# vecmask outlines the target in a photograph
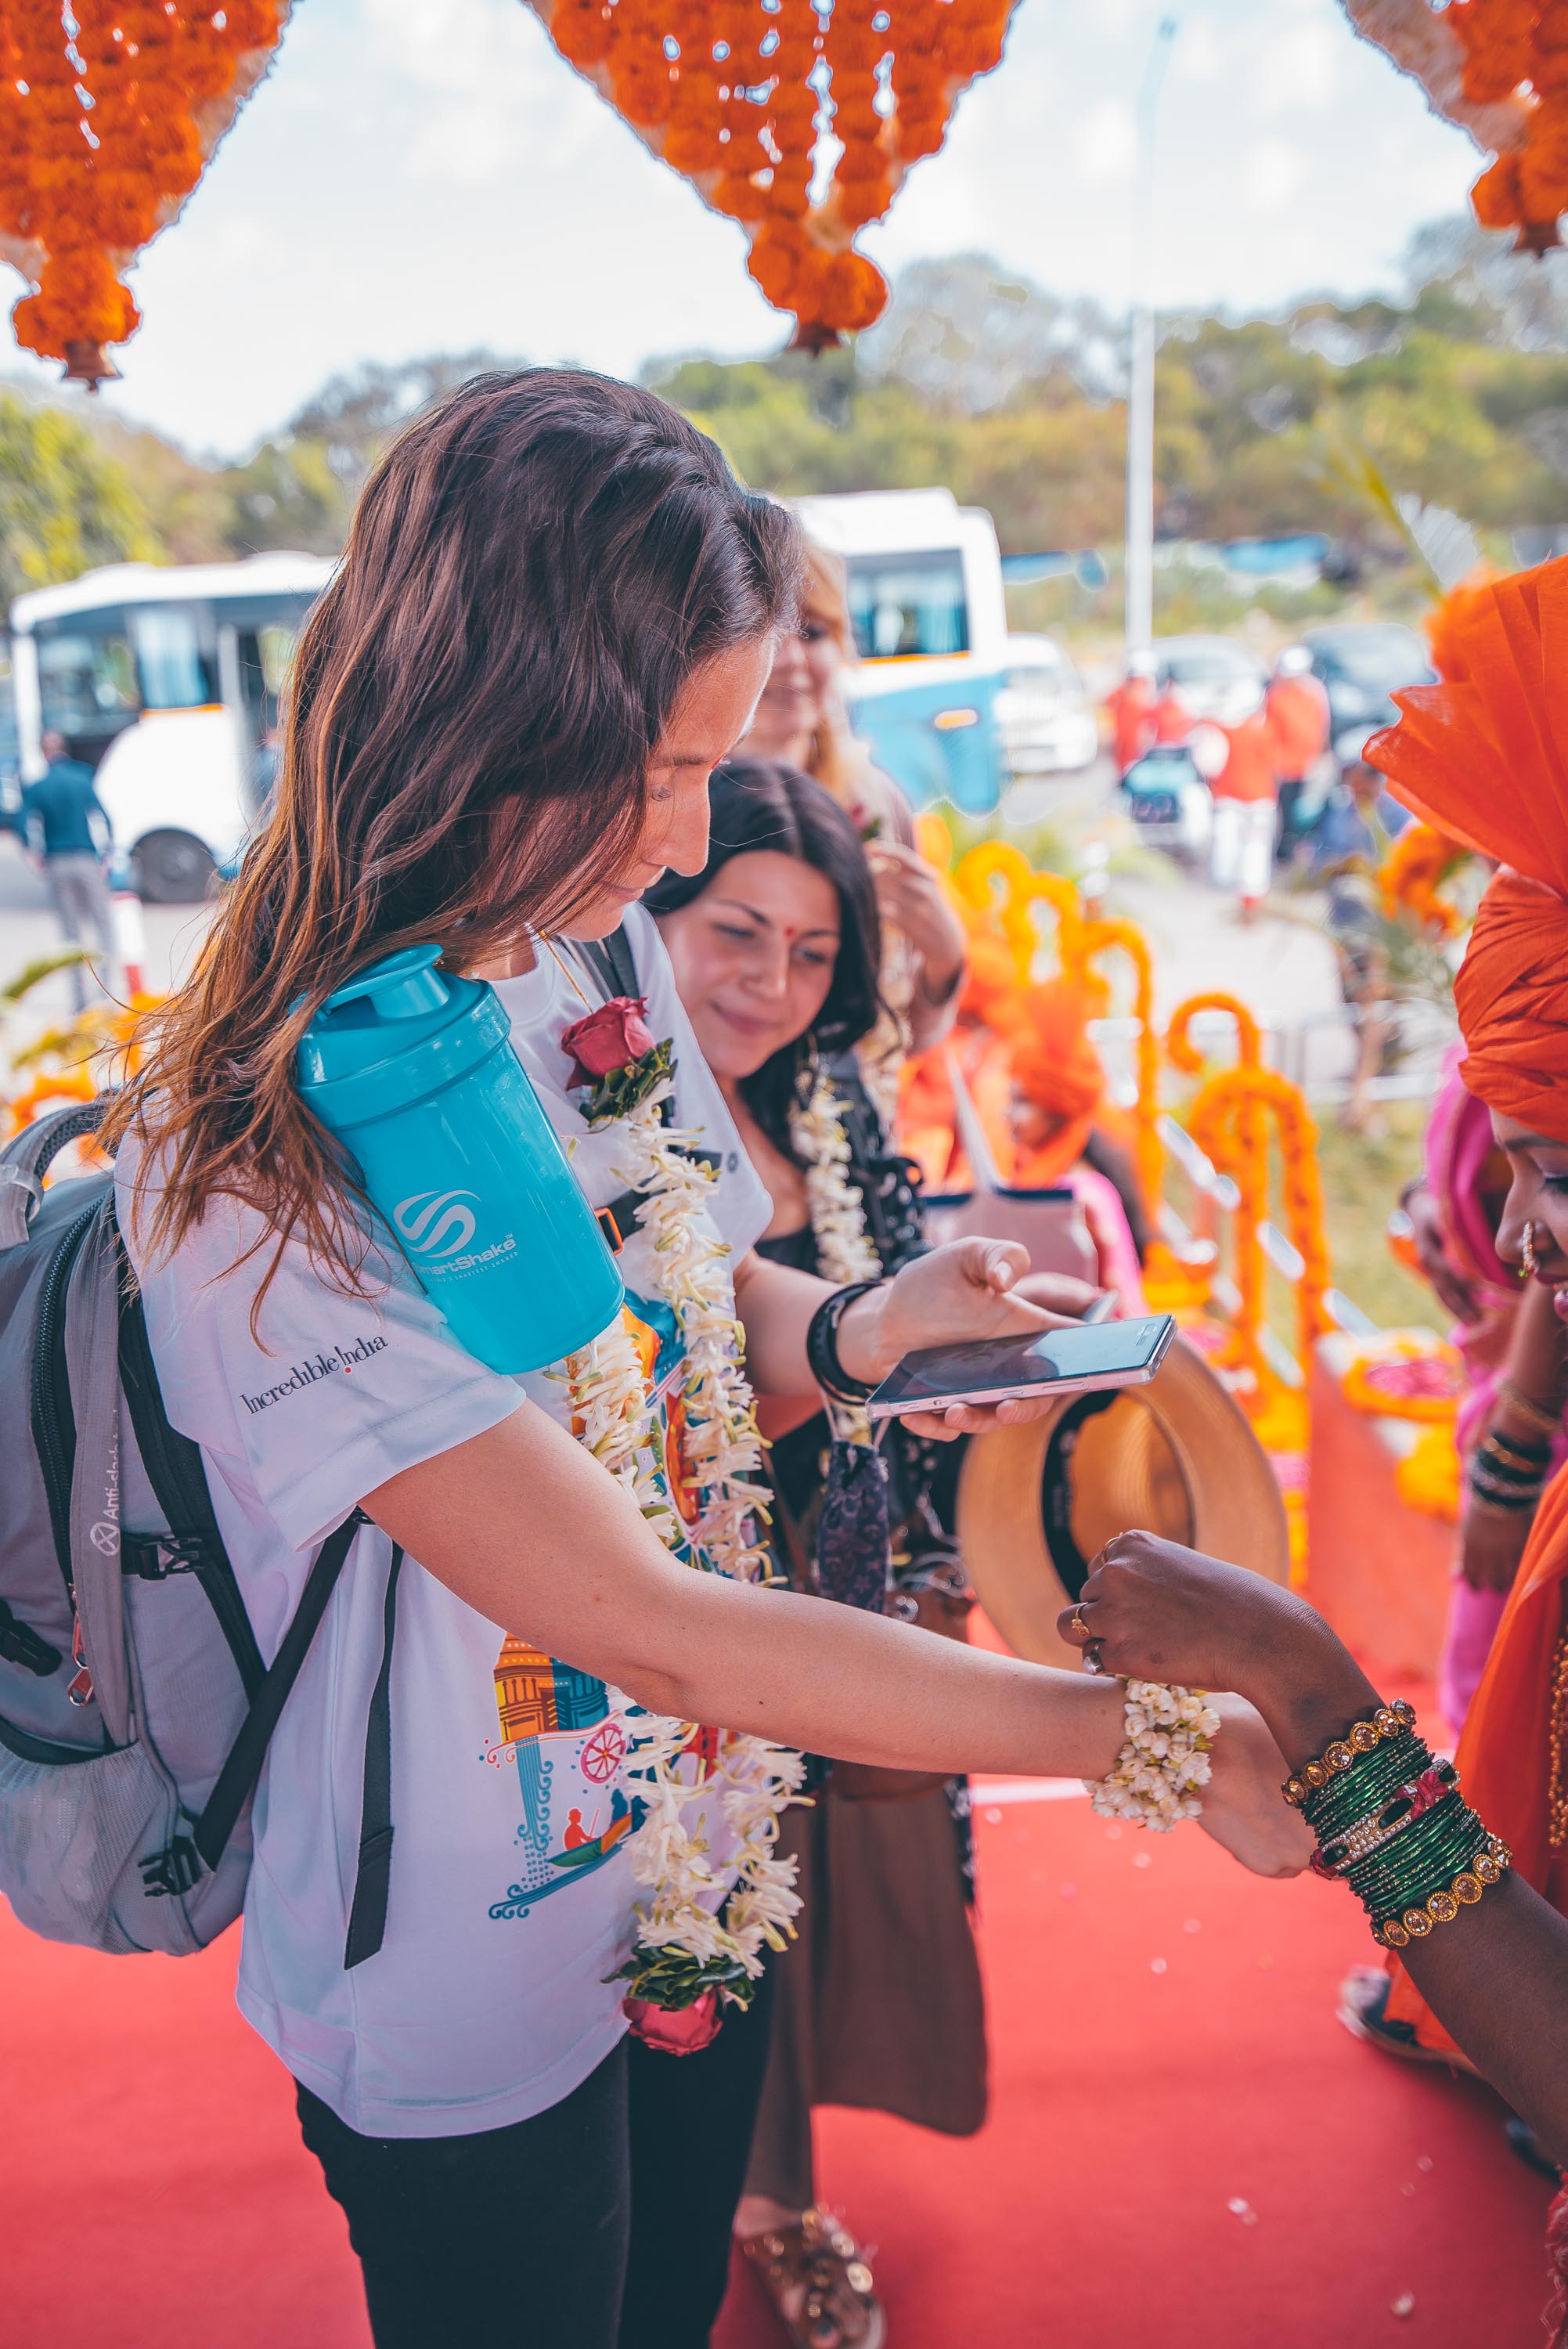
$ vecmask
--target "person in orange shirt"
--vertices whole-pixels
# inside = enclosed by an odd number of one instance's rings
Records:
[[[1219,728],[1228,744],[1225,763],[1212,782],[1213,823],[1211,847],[1211,879],[1215,888],[1238,896],[1242,921],[1251,922],[1268,890],[1272,869],[1276,821],[1276,749],[1274,732],[1262,707],[1236,726]]]
[[[1193,715],[1174,684],[1169,680],[1161,687],[1149,716],[1149,740],[1153,746],[1179,745],[1186,741],[1195,725]]]
[[[1311,669],[1311,656],[1305,646],[1289,646],[1279,653],[1265,694],[1264,711],[1274,738],[1277,768],[1278,854],[1284,858],[1303,833],[1300,813],[1304,795],[1315,798],[1332,782],[1331,761],[1328,766],[1331,721],[1327,692]]]
[[[1144,753],[1152,739],[1152,718],[1158,703],[1154,687],[1155,665],[1151,656],[1140,652],[1130,657],[1126,677],[1108,698],[1107,706],[1111,719],[1112,750],[1119,774],[1123,774]]]

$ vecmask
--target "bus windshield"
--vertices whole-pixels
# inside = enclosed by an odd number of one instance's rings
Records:
[[[958,656],[969,650],[968,613],[962,554],[955,548],[927,552],[850,555],[847,559],[849,605],[857,647],[863,659]]]

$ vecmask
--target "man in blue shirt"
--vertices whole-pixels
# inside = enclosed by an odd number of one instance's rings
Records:
[[[43,776],[22,792],[21,822],[25,840],[46,883],[67,945],[87,945],[89,932],[97,944],[97,973],[100,979],[115,970],[112,910],[106,867],[112,836],[108,820],[96,792],[93,770],[68,756],[65,738],[57,731],[46,731],[41,744],[48,764]],[[76,964],[67,973],[76,1011],[84,1010],[88,998],[82,964]]]

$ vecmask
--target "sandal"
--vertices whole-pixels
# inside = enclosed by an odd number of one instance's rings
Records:
[[[1427,2048],[1419,2041],[1412,2024],[1388,2018],[1386,2010],[1392,1982],[1382,1968],[1362,1966],[1353,1969],[1340,1986],[1337,2017],[1349,2033],[1399,2061],[1443,2065],[1452,2071],[1476,2075],[1476,2067],[1457,2050],[1451,2053]]]
[[[799,2223],[742,2240],[740,2249],[757,2271],[794,2349],[882,2349],[886,2338],[885,2312],[875,2295],[871,2267],[852,2237],[830,2212],[815,2207],[806,2211]],[[792,2315],[789,2304],[797,2292],[801,2296]]]

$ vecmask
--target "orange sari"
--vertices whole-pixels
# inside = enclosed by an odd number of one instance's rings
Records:
[[[1563,1840],[1568,1825],[1568,1775],[1564,1769],[1564,1632],[1568,1630],[1568,1469],[1560,1470],[1544,1493],[1481,1682],[1470,1707],[1456,1754],[1466,1797],[1488,1826],[1511,1845],[1518,1872],[1561,1911],[1568,1914],[1568,1855]],[[1455,2045],[1395,1959],[1388,2016],[1413,2024],[1423,2045],[1450,2053]]]

